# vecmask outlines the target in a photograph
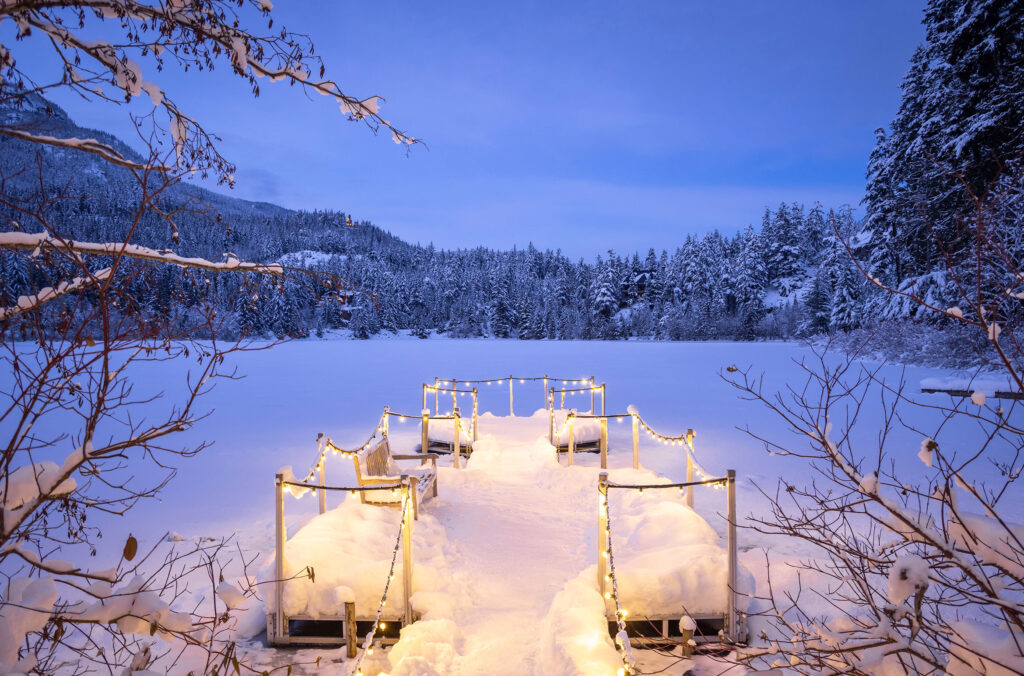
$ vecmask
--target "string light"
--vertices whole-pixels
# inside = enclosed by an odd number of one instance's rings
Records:
[[[373,640],[377,631],[386,629],[386,624],[381,617],[391,583],[394,578],[394,573],[397,561],[397,557],[402,545],[402,533],[409,515],[409,508],[411,501],[408,492],[404,497],[401,508],[401,523],[393,552],[389,575],[385,583],[384,589],[372,628],[366,635],[360,652],[355,661],[353,672],[358,676],[362,676],[361,664],[367,654],[372,654],[372,648]]]
[[[615,643],[623,663],[618,673],[624,676],[630,675],[634,673],[635,664],[626,628],[625,619],[628,613],[620,604],[612,545],[610,511],[606,494],[601,496],[600,503],[604,518],[606,548],[602,553],[607,560],[608,570],[606,578],[611,584],[610,590],[605,592],[604,599],[613,600],[615,609],[615,617],[618,631],[615,637]]]

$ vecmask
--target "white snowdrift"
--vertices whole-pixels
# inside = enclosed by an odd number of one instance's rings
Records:
[[[290,616],[306,614],[313,618],[343,615],[345,602],[354,600],[358,616],[373,615],[376,611],[387,579],[399,529],[400,511],[392,508],[362,504],[357,496],[349,495],[338,507],[314,518],[285,543],[285,578],[302,573],[306,567],[313,567],[314,580],[302,575],[285,583],[284,612]],[[429,613],[446,576],[447,563],[445,553],[447,543],[445,533],[436,520],[421,509],[419,520],[413,522],[413,607],[416,612]],[[402,559],[400,551],[385,610],[385,616],[394,616],[405,611],[402,596]],[[268,612],[275,610],[274,593],[267,593]],[[263,574],[263,580],[272,579],[274,569],[271,564]]]
[[[622,666],[622,661],[609,636],[607,623],[604,617],[604,601],[597,589],[595,581],[595,568],[591,567],[582,573],[579,577],[568,582],[553,600],[549,614],[544,620],[537,660],[537,673],[574,675],[603,674],[615,674],[617,669]]]
[[[428,433],[429,439],[433,442],[451,444],[454,438],[454,423],[450,420],[439,420],[437,421],[431,420],[428,426]],[[471,435],[471,419],[463,418],[460,432],[460,443],[467,445],[472,444]]]
[[[609,492],[611,534],[620,602],[632,617],[668,614],[672,616],[723,613],[727,606],[727,544],[703,518],[683,503],[682,494],[676,489],[648,490],[644,492],[612,488]],[[611,474],[611,481],[623,483],[668,483],[664,479],[643,471],[622,470]],[[754,590],[753,576],[743,567],[737,572],[739,589],[743,593]],[[694,496],[701,501],[724,499],[724,492],[707,489]],[[744,610],[746,597],[740,596],[739,609]]]

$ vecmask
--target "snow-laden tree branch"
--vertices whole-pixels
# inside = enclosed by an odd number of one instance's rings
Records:
[[[209,71],[221,65],[248,82],[254,97],[260,94],[259,80],[283,81],[334,100],[346,118],[364,122],[375,132],[387,129],[395,143],[407,146],[420,142],[380,116],[381,95],[358,97],[347,94],[334,80],[324,78],[326,69],[308,36],[285,30],[273,31],[272,3],[268,0],[173,0],[151,3],[128,0],[4,0],[0,5],[0,22],[11,19],[18,29],[16,45],[0,46],[0,70],[6,74],[0,86],[0,104],[24,99],[27,93],[58,87],[72,89],[86,99],[119,103],[145,94],[162,114],[159,127],[167,137],[178,167],[203,173],[212,172],[222,181],[233,182],[234,167],[216,148],[216,138],[174,102],[172,95],[160,83],[160,72],[174,65],[186,70]],[[29,64],[18,61],[18,43],[33,39],[47,44],[63,68],[50,74],[36,73]],[[118,150],[96,142],[89,149],[122,166],[139,165],[119,157]],[[123,39],[116,44],[91,37],[109,33],[111,23]],[[261,35],[245,27],[266,20],[266,34]],[[31,133],[14,127],[10,133]]]
[[[223,254],[223,259],[187,255],[192,242],[179,242],[178,221],[184,217],[209,223],[210,237],[227,248],[232,226],[198,193],[181,189],[180,181],[197,173],[233,183],[234,166],[218,152],[216,136],[180,107],[161,82],[161,73],[171,68],[191,73],[223,66],[248,82],[257,96],[261,80],[285,82],[332,99],[344,116],[390,132],[394,141],[407,147],[418,142],[380,117],[381,96],[353,97],[328,78],[308,36],[274,28],[269,0],[64,0],[0,0],[0,23],[17,26],[17,40],[0,48],[0,133],[7,149],[38,148],[24,167],[0,161],[0,368],[5,374],[0,399],[0,672],[74,673],[135,671],[257,673],[232,633],[238,604],[257,597],[244,568],[252,562],[238,553],[242,577],[226,579],[228,542],[175,544],[154,533],[143,533],[150,552],[138,556],[139,540],[129,536],[116,568],[96,570],[79,562],[99,553],[107,517],[123,516],[141,501],[155,498],[175,475],[177,463],[205,449],[207,441],[182,442],[180,435],[210,415],[199,403],[215,383],[238,377],[227,360],[247,349],[244,323],[222,307],[244,307],[287,286],[318,285],[336,303],[345,284],[333,276]],[[146,94],[153,112],[132,118],[146,152],[138,154],[112,141],[52,131],[53,107],[43,96],[60,88],[102,105],[123,103]],[[110,237],[85,242],[75,237],[77,223],[62,208],[69,200],[88,205],[91,196],[78,179],[57,186],[48,173],[65,153],[80,153],[117,194],[121,221]],[[43,60],[20,57],[28,41],[51,51],[60,67],[54,72],[36,72]],[[140,371],[167,362],[188,373],[179,381],[140,379]],[[247,28],[265,22],[265,35]],[[168,238],[179,250],[159,248]]]

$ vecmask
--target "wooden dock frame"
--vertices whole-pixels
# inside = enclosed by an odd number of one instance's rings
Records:
[[[376,624],[376,608],[369,614],[359,615],[354,603],[344,603],[344,616],[322,616],[314,618],[306,614],[286,615],[283,604],[285,581],[283,556],[286,540],[284,509],[284,493],[286,485],[296,485],[315,490],[319,489],[322,496],[326,491],[357,491],[401,489],[404,498],[416,489],[409,476],[403,474],[398,485],[370,487],[339,487],[284,481],[283,475],[279,473],[275,475],[275,562],[273,588],[274,611],[266,614],[267,643],[276,646],[335,646],[346,645],[348,658],[355,658],[359,642]],[[402,589],[403,611],[401,615],[390,612],[381,615],[381,625],[376,632],[376,641],[382,645],[392,645],[398,642],[402,627],[412,624],[417,618],[413,611],[411,601],[414,569],[412,554],[412,530],[415,517],[411,509],[404,514],[401,542],[403,569]]]
[[[685,488],[689,496],[693,487],[726,483],[727,521],[727,606],[724,612],[690,615],[698,624],[698,632],[692,637],[697,644],[719,642],[729,644],[745,644],[747,640],[746,617],[738,610],[738,551],[736,513],[735,470],[729,469],[723,478],[672,484],[637,485],[613,484],[608,481],[608,472],[600,472],[598,482],[599,500],[597,574],[598,591],[604,596],[608,588],[608,564],[604,555],[608,547],[608,525],[605,515],[609,487],[662,489]],[[678,613],[664,613],[642,618],[623,619],[631,645],[657,645],[679,641],[681,634],[674,638],[673,629],[678,629],[678,620],[685,611],[681,608]],[[618,630],[615,606],[606,601],[605,605],[610,634],[613,638]],[[716,631],[712,637],[711,628]]]
[[[423,409],[420,416],[421,434],[420,444],[418,449],[419,453],[433,453],[443,455],[453,455],[453,467],[460,468],[463,453],[467,459],[472,453],[472,445],[478,438],[478,411],[476,399],[476,391],[474,387],[473,416],[472,427],[469,433],[468,443],[464,442],[465,436],[459,433],[462,422],[461,410],[456,406],[451,415],[432,415],[428,408]],[[442,441],[430,438],[431,421],[442,422],[451,420],[453,436],[452,441]]]

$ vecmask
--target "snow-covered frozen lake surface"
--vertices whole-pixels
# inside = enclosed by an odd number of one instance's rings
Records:
[[[794,361],[811,354],[801,345],[779,343],[557,342],[481,340],[304,340],[242,355],[234,360],[245,380],[220,384],[204,401],[214,414],[186,434],[188,440],[211,440],[216,445],[183,464],[159,502],[143,504],[105,532],[111,542],[131,531],[145,544],[170,529],[189,539],[235,532],[244,551],[261,553],[256,567],[272,563],[274,535],[274,473],[287,464],[301,477],[317,459],[316,434],[324,432],[343,448],[363,444],[385,407],[415,415],[421,408],[421,384],[439,378],[475,379],[548,374],[560,378],[594,378],[607,384],[608,413],[624,412],[632,405],[658,432],[675,435],[693,427],[698,460],[711,475],[738,470],[738,514],[763,513],[765,503],[754,483],[772,490],[780,476],[796,483],[811,475],[797,461],[771,456],[740,427],[784,441],[789,431],[760,404],[744,401],[720,376],[730,364],[765,373],[766,389],[801,385],[804,377]],[[536,434],[519,423],[514,432],[505,418],[482,416],[482,445],[464,470],[441,469],[438,498],[423,504],[417,528],[423,565],[415,570],[424,617],[397,646],[363,664],[363,673],[418,674],[614,674],[621,662],[584,587],[592,580],[597,526],[596,456],[581,453],[573,470],[557,466],[549,447],[535,441],[547,431],[539,417]],[[640,610],[655,591],[680,603],[699,604],[692,591],[706,587],[708,607],[721,605],[724,492],[707,489],[694,494],[698,518],[676,497],[650,499],[643,505],[614,497],[610,506],[620,514],[618,559],[629,603]],[[330,539],[330,529],[358,522],[353,531],[388,553],[398,512],[331,497],[329,514],[317,518],[316,498],[287,499],[288,531],[313,549]],[[740,529],[740,561],[757,590],[764,592],[766,557],[779,564],[813,554],[795,542],[777,541]],[[267,665],[323,657],[317,673],[349,673],[343,649],[271,649],[258,636],[248,644]],[[659,444],[641,434],[641,477],[686,480],[683,449]],[[609,425],[612,480],[633,474],[629,419]],[[541,383],[516,385],[516,415],[524,419],[545,404]],[[876,441],[880,410],[869,398],[855,437],[869,450]],[[480,385],[480,410],[508,416],[508,389]],[[948,377],[944,370],[892,367],[884,373],[916,390],[921,379]],[[390,423],[395,453],[409,452],[418,440],[417,423]],[[897,428],[889,438],[893,454],[905,447],[908,468],[916,462],[921,437]],[[330,483],[349,484],[355,479],[350,458],[329,463]],[[259,633],[265,609],[250,600],[241,633]],[[679,661],[650,651],[638,652],[640,667],[651,672]],[[325,576],[331,559],[351,555],[342,535],[320,554]],[[688,563],[664,578],[664,550]],[[488,442],[488,425],[495,436],[520,437],[504,444]],[[384,581],[386,561],[364,577]],[[773,570],[773,583],[786,584],[786,572],[782,565]],[[676,663],[663,673],[681,673],[693,663]],[[170,377],[175,366],[164,365],[154,379]],[[309,588],[293,602],[309,603]]]

